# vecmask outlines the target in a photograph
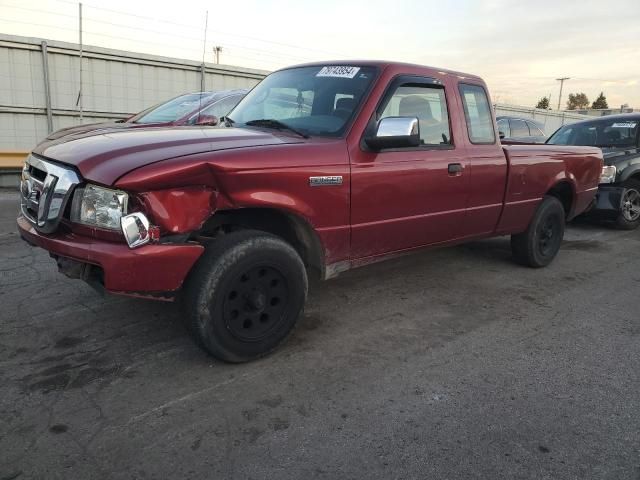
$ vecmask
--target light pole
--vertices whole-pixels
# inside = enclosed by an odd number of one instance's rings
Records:
[[[569,77],[565,77],[561,78],[557,78],[556,80],[561,82],[560,84],[560,88],[558,104],[557,110],[560,110],[560,108],[562,97],[563,84],[565,80],[569,80],[571,78]]]

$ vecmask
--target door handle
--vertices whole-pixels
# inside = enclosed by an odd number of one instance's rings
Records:
[[[461,176],[463,172],[464,167],[459,163],[453,163],[448,165],[448,172],[450,176]]]

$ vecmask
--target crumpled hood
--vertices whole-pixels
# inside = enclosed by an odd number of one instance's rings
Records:
[[[266,131],[243,128],[178,127],[131,129],[86,132],[78,135],[66,135],[54,140],[42,142],[34,149],[33,153],[55,161],[75,166],[83,177],[87,180],[107,185],[111,185],[124,174],[141,167],[167,159],[201,153],[241,148],[302,142],[302,140],[283,135],[276,135]]]

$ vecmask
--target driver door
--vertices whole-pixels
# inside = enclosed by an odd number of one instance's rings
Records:
[[[376,121],[389,116],[418,117],[421,141],[418,147],[388,149],[376,152],[359,149],[352,157],[352,245],[353,259],[372,257],[452,240],[459,236],[464,219],[468,192],[467,162],[462,147],[457,146],[452,139],[448,103],[443,86],[434,79],[411,76],[397,77],[390,85],[376,114]]]

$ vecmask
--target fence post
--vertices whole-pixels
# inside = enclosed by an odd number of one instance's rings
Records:
[[[48,134],[52,133],[53,129],[52,112],[51,100],[50,81],[49,76],[48,55],[47,44],[46,40],[41,42],[41,47],[43,66],[43,75],[45,91],[45,107],[47,119],[47,124]]]
[[[82,9],[82,4],[80,1],[79,6],[79,71],[79,90],[78,97],[79,115],[80,123],[83,123],[83,106],[84,108],[83,99],[83,37],[82,16],[83,18]]]
[[[201,65],[201,69],[200,88],[200,92],[205,91],[205,64],[204,61]]]

